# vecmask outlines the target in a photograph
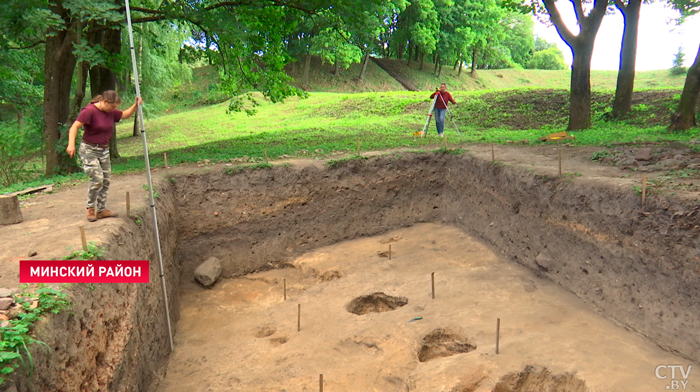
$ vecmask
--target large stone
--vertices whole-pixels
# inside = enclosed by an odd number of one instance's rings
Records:
[[[0,310],[6,310],[14,303],[14,299],[12,298],[0,298]]]
[[[5,288],[0,288],[0,298],[7,297],[11,297],[14,293],[15,292],[11,289]]]
[[[211,257],[197,267],[194,273],[195,280],[200,284],[205,287],[210,287],[214,285],[220,276],[222,271],[221,263],[219,259],[215,257]]]
[[[652,159],[653,152],[651,148],[641,148],[636,151],[635,156],[635,160],[640,161],[648,161]]]
[[[549,270],[552,266],[554,262],[554,261],[550,256],[543,252],[542,252],[540,253],[539,253],[535,260],[535,263],[541,268],[545,271],[549,271]]]
[[[16,195],[0,195],[0,225],[6,225],[19,223],[23,221],[23,219],[19,204],[18,199]]]

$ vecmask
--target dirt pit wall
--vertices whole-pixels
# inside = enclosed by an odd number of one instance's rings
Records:
[[[530,268],[540,276],[558,283],[606,316],[623,326],[640,332],[664,348],[696,362],[700,361],[700,317],[695,300],[700,290],[700,240],[700,221],[697,202],[657,196],[648,198],[645,210],[641,210],[640,197],[631,189],[600,180],[548,178],[522,169],[495,164],[467,156],[434,154],[418,154],[401,157],[388,157],[346,161],[330,168],[312,167],[275,167],[271,169],[217,172],[179,176],[174,179],[179,213],[180,237],[178,253],[182,269],[182,284],[192,284],[193,271],[206,257],[215,256],[222,260],[225,278],[282,266],[293,257],[312,249],[355,238],[379,234],[420,222],[440,222],[458,227],[490,244],[500,254]]]
[[[64,288],[71,298],[71,308],[41,321],[36,325],[36,338],[47,345],[32,345],[33,375],[29,376],[18,370],[14,380],[4,386],[22,392],[48,391],[57,392],[95,391],[126,392],[148,392],[157,385],[156,380],[163,376],[171,350],[169,341],[153,226],[151,208],[135,212],[135,219],[129,219],[114,232],[105,247],[104,260],[151,260],[149,271],[150,284],[73,284]],[[157,205],[161,247],[173,327],[178,318],[179,267],[176,262],[177,216],[172,189],[165,182],[158,184],[159,196]]]

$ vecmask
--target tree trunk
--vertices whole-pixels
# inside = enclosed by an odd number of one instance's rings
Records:
[[[619,3],[618,8],[623,14],[625,26],[623,33],[622,47],[620,54],[620,65],[618,74],[616,92],[613,106],[612,117],[619,118],[624,116],[631,110],[632,98],[634,86],[637,44],[639,20],[641,4],[641,0],[629,0],[628,6],[621,8]]]
[[[365,56],[361,71],[360,76],[360,80],[363,81],[366,72],[367,66],[369,62],[369,52],[365,54]]]
[[[454,63],[453,71],[457,71],[457,67],[459,63],[460,65],[460,60],[458,60],[460,59],[456,60],[455,65]]]
[[[407,67],[410,67],[410,65],[412,58],[413,50],[413,46],[411,42],[409,42],[408,47],[408,54]]]
[[[75,35],[72,31],[48,29],[45,43],[45,52],[44,75],[45,79],[43,112],[45,153],[46,161],[45,175],[49,177],[55,175],[59,169],[70,171],[77,167],[74,159],[69,158],[65,152],[57,150],[57,142],[61,136],[60,130],[68,120],[70,113],[70,86],[76,62],[73,52],[73,45],[75,41]],[[67,25],[70,21],[67,13],[62,6],[62,1],[58,0],[50,5],[51,10],[62,18]]]
[[[340,64],[337,58],[336,57],[335,63],[334,76],[337,77],[339,76],[340,68]]]
[[[463,67],[463,61],[461,58],[459,61],[459,65],[458,76],[461,76],[461,74]]]
[[[421,51],[421,55],[420,59],[421,57],[420,66],[420,70],[423,71],[424,61],[425,55],[426,54]]]
[[[439,67],[439,62],[436,58],[435,63],[433,74],[435,75],[437,73],[438,65]],[[439,60],[439,55],[437,56],[438,58]]]
[[[574,59],[571,76],[570,93],[570,118],[567,130],[578,130],[590,128],[591,124],[590,114],[591,102],[590,73],[590,69],[593,47],[593,40],[590,43],[581,45],[573,48]]]
[[[696,114],[695,112],[700,92],[700,47],[695,59],[688,71],[677,113],[672,114],[670,130],[687,130],[694,126],[697,126]]]
[[[77,83],[70,116],[71,120],[75,120],[78,116],[82,108],[86,90],[87,80],[89,69],[89,63],[85,61],[80,63],[78,68]]]
[[[475,79],[477,78],[477,65],[478,55],[478,51],[476,47],[473,48],[472,61],[471,72],[470,76]]]
[[[438,73],[437,77],[439,78],[441,77],[442,69],[443,68],[442,65],[439,65]]]
[[[93,97],[99,95],[108,90],[117,90],[117,74],[112,70],[103,66],[97,66],[90,69],[91,92]],[[107,29],[102,30],[98,33],[90,35],[92,45],[101,45],[107,52],[111,56],[115,56],[119,55],[121,48],[121,29]],[[110,140],[110,158],[119,158],[119,156],[116,133],[116,125],[113,129],[113,134]]]
[[[404,59],[403,58],[405,43],[405,42],[397,45],[397,58],[400,60]]]
[[[305,62],[303,74],[303,78],[302,85],[304,89],[307,89],[308,87],[309,72],[311,64],[311,55],[307,54],[305,58]]]

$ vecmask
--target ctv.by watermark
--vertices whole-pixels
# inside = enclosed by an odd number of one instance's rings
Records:
[[[689,376],[693,365],[688,365],[687,369],[681,365],[658,365],[655,370],[655,376],[659,379],[669,381],[665,388],[668,390],[685,390],[689,381]]]

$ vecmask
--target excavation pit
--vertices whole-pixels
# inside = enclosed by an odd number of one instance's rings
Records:
[[[348,312],[358,315],[364,315],[372,312],[377,313],[392,311],[408,304],[408,299],[404,297],[399,297],[391,296],[381,292],[377,292],[372,294],[358,297],[352,300],[346,307]]]
[[[433,331],[424,337],[422,341],[421,347],[418,353],[418,358],[420,362],[426,362],[435,358],[446,357],[458,354],[467,353],[476,349],[476,346],[470,343],[468,339],[461,334],[448,329],[438,328]]]
[[[695,261],[697,215],[690,204],[650,197],[643,215],[636,195],[616,186],[580,180],[565,181],[460,155],[408,154],[401,158],[380,158],[343,162],[331,168],[308,165],[228,172],[217,168],[204,173],[172,175],[159,183],[159,211],[172,219],[161,219],[176,336],[175,348],[166,362],[132,360],[139,373],[137,389],[164,392],[243,390],[247,391],[312,390],[323,372],[327,390],[451,390],[468,380],[479,380],[479,392],[493,390],[508,375],[523,372],[523,363],[544,363],[555,375],[574,374],[591,390],[656,391],[667,385],[653,375],[657,364],[687,364],[700,358],[700,324],[692,300],[700,295]],[[108,351],[90,351],[92,358],[102,358],[90,385],[108,385],[112,380],[126,391],[132,369],[115,361],[124,353],[143,356],[168,352],[158,282],[152,278],[151,286],[138,286],[138,292],[115,285],[88,291],[80,298],[149,298],[148,307],[133,303],[105,309],[115,316],[103,323],[110,329]],[[422,363],[418,357],[426,334],[447,324],[468,331],[473,350],[466,355],[436,356]],[[358,293],[399,293],[411,299],[410,304],[381,314],[357,317],[345,308]],[[222,260],[223,277],[208,291],[193,282],[193,270],[209,256]],[[97,304],[65,321],[80,332],[104,309]],[[131,224],[114,243],[150,239],[148,228]],[[496,319],[501,318],[500,354],[494,353]],[[87,367],[65,366],[61,359],[53,366],[71,373]],[[145,247],[139,259],[154,259],[154,249]],[[138,329],[144,313],[156,326]],[[45,390],[58,390],[55,377],[44,382]],[[126,310],[143,310],[143,315],[117,317]],[[435,272],[436,298],[431,299],[431,272]],[[141,337],[151,343],[131,343],[137,330]],[[392,257],[376,257],[391,245]],[[688,390],[697,390],[699,384],[691,378]],[[651,341],[683,356],[669,354]],[[150,276],[159,276],[154,265]]]
[[[492,392],[589,392],[584,381],[578,378],[575,374],[567,373],[554,375],[546,368],[528,365],[523,371],[511,373],[503,377],[496,385]]]

